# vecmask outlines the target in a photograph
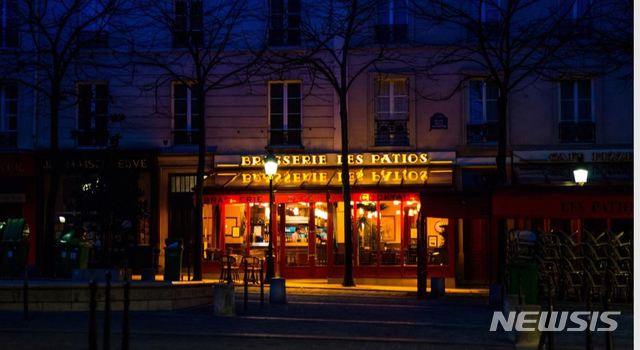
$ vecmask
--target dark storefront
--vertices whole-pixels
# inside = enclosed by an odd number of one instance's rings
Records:
[[[35,264],[36,248],[36,235],[38,231],[38,227],[36,224],[36,208],[35,163],[33,155],[29,154],[0,154],[0,222],[10,218],[25,218],[30,233],[28,238],[29,250],[28,261],[29,266]]]
[[[63,232],[74,230],[79,238],[89,243],[91,248],[89,267],[112,266],[126,266],[134,268],[151,267],[156,265],[157,236],[154,221],[156,197],[152,190],[156,181],[157,172],[156,153],[104,151],[89,151],[85,152],[64,152],[61,156],[61,167],[55,211],[55,243]],[[42,155],[40,163],[43,176],[43,198],[49,193],[51,167],[47,155]],[[53,247],[42,247],[48,249]]]

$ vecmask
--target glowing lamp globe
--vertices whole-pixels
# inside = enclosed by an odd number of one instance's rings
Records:
[[[277,158],[272,154],[268,154],[264,159],[264,167],[266,175],[270,177],[274,176],[277,172],[278,165]]]

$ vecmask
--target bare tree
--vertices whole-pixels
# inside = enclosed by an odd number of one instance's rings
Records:
[[[65,91],[65,84],[73,80],[79,70],[88,65],[94,66],[99,63],[91,55],[86,54],[88,45],[108,26],[114,16],[118,15],[125,5],[125,0],[73,0],[47,1],[26,0],[15,3],[15,23],[21,31],[20,49],[5,55],[3,59],[8,60],[9,64],[3,65],[3,70],[0,74],[5,78],[14,80],[34,91],[45,99],[48,109],[50,140],[50,178],[43,224],[42,265],[46,268],[51,266],[53,248],[55,206],[58,195],[58,183],[60,175],[59,144],[59,115],[66,95],[73,95],[74,91]]]
[[[195,195],[193,256],[194,280],[202,280],[201,260],[202,256],[202,231],[203,193],[205,174],[207,111],[206,96],[212,91],[230,88],[247,83],[260,69],[259,65],[264,32],[259,23],[254,23],[254,27],[244,26],[252,20],[247,14],[250,10],[248,1],[235,1],[213,0],[209,1],[193,0],[162,1],[149,0],[139,2],[139,10],[132,19],[129,41],[130,45],[126,54],[130,56],[133,67],[151,69],[156,76],[152,89],[166,87],[167,83],[181,84],[191,92],[192,100],[192,108],[198,115],[193,126],[194,132],[184,135],[184,142],[198,144],[198,156]]]
[[[595,62],[584,58],[590,53],[577,49],[590,41],[589,30],[594,22],[596,8],[592,2],[577,0],[550,1],[542,0],[466,0],[453,2],[441,0],[420,0],[412,2],[417,16],[431,25],[434,33],[443,28],[454,29],[456,34],[450,36],[449,40],[416,66],[430,72],[436,67],[448,66],[456,72],[461,64],[479,72],[480,76],[458,74],[459,80],[453,92],[442,94],[447,98],[463,87],[465,82],[472,78],[484,78],[497,86],[498,90],[496,115],[497,123],[497,184],[508,183],[506,161],[508,150],[507,127],[509,119],[509,100],[512,93],[539,77],[544,76],[559,78],[558,72],[571,69],[575,72],[594,74],[589,65]],[[449,77],[457,75],[449,71]]]
[[[339,107],[341,136],[341,176],[344,207],[345,256],[343,286],[355,286],[353,275],[353,232],[351,212],[351,194],[349,168],[348,94],[356,79],[385,59],[385,46],[374,41],[375,20],[380,2],[368,0],[351,0],[349,1],[320,1],[313,3],[307,3],[299,21],[300,49],[282,51],[274,50],[270,51],[270,59],[280,60],[296,67],[302,67],[307,70],[315,83],[324,82],[329,84],[337,97]]]
[[[594,28],[609,33],[616,25],[602,26],[602,21],[611,10],[615,13],[621,11],[610,8],[626,0],[563,0],[559,1],[537,0],[463,0],[454,2],[443,0],[416,0],[411,3],[417,17],[429,24],[432,35],[442,29],[446,39],[437,47],[430,47],[433,53],[418,61],[417,68],[428,74],[434,74],[435,70],[446,71],[447,77],[457,79],[453,90],[438,97],[445,100],[462,89],[471,78],[482,78],[496,86],[498,91],[495,115],[497,122],[497,153],[496,157],[497,177],[495,185],[501,186],[509,183],[507,168],[508,142],[507,127],[510,120],[509,103],[512,94],[539,78],[554,80],[566,77],[591,77],[609,72],[603,57],[613,51],[607,48],[599,50],[594,47]],[[500,220],[499,225],[499,258],[504,262],[505,220]],[[474,76],[460,72],[460,66],[480,73]],[[502,283],[503,271],[498,271],[498,283]],[[621,26],[631,29],[631,23],[627,21]],[[630,62],[623,58],[623,65]]]

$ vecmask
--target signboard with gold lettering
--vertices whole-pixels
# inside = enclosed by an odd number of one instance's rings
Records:
[[[348,155],[348,164],[356,166],[417,166],[433,164],[452,164],[455,159],[455,152],[383,152],[379,153],[356,153]],[[340,166],[343,161],[341,154],[331,153],[329,154],[276,154],[280,168],[293,167]],[[232,156],[220,155],[216,157],[216,167],[262,167],[264,155],[254,155]]]

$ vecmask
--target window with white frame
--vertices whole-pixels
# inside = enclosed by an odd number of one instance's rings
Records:
[[[408,35],[409,9],[408,4],[408,0],[379,0],[377,11],[377,24],[375,28],[376,41],[383,43],[391,43],[406,42]]]
[[[18,9],[18,0],[0,0],[0,47],[9,48],[13,48],[18,47],[18,39],[19,35],[17,19]]]
[[[564,80],[560,81],[559,101],[560,109],[560,138],[562,142],[592,142],[595,138],[595,130],[593,110],[592,87],[592,81],[589,79],[580,79],[576,80]]]
[[[559,0],[560,15],[564,17],[569,20],[576,20],[583,16],[588,12],[590,5],[590,0]]]
[[[493,23],[501,21],[502,16],[501,12],[502,12],[501,8],[503,0],[480,0],[480,11],[481,21],[484,23]]]
[[[173,120],[174,144],[197,144],[200,139],[199,127],[202,121],[202,117],[198,108],[197,99],[188,85],[174,81],[173,88]]]
[[[273,146],[284,146],[288,145],[295,146],[300,146],[302,141],[301,136],[302,129],[301,122],[301,82],[270,82],[269,87],[269,144]]]
[[[474,79],[469,81],[468,86],[468,111],[469,115],[467,127],[467,139],[469,143],[484,142],[493,142],[497,140],[497,102],[499,94],[498,84],[494,81],[481,79]]]
[[[78,117],[77,142],[79,146],[106,146],[108,139],[108,84],[103,82],[97,83],[82,82],[77,84],[78,98]]]
[[[375,115],[374,119],[375,137],[375,146],[409,146],[408,122],[409,116],[409,103],[408,82],[408,78],[394,78],[392,79],[377,79],[375,85]]]
[[[269,0],[269,44],[272,46],[292,46],[299,45],[301,40],[300,28],[301,24],[301,0]]]
[[[93,18],[94,20],[83,28],[78,38],[78,43],[81,48],[89,49],[102,48],[108,48],[109,30],[109,16],[107,8],[108,4],[102,0],[89,0],[84,5],[80,11],[78,11],[78,24],[85,23],[87,20]]]
[[[173,42],[173,47],[180,48],[190,46],[201,46],[203,43],[203,4],[202,0],[174,0],[174,19],[172,32]]]
[[[16,82],[0,82],[0,147],[15,147],[17,142],[17,110],[18,90]]]

